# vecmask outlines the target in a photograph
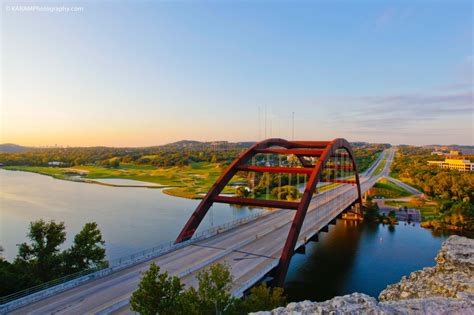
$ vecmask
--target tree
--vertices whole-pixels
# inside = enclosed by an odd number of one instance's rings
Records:
[[[267,287],[266,282],[262,284],[254,287],[250,291],[250,296],[243,301],[240,308],[242,310],[246,313],[261,311],[269,311],[278,307],[283,306],[286,302],[286,298],[282,288],[271,288]]]
[[[392,210],[388,213],[388,217],[387,215],[389,222],[389,224],[396,224],[397,222],[396,212],[393,210]]]
[[[42,220],[30,223],[29,233],[27,235],[32,244],[23,243],[19,245],[19,252],[15,261],[15,265],[21,266],[31,279],[36,282],[42,282],[50,280],[61,273],[61,262],[60,245],[66,240],[66,236],[64,222],[57,223],[53,220],[48,223]]]
[[[13,265],[7,261],[0,257],[0,283],[3,285],[0,285],[0,296],[2,297],[22,289],[23,282],[27,279],[20,273],[17,273]]]
[[[273,188],[271,192],[273,196],[279,199],[280,200],[297,200],[301,195],[301,194],[296,187],[290,185],[286,185],[286,186],[277,187]]]
[[[180,314],[182,305],[181,294],[184,286],[180,282],[179,278],[169,276],[167,272],[160,273],[160,267],[153,263],[152,263],[149,270],[144,273],[137,290],[132,295],[130,301],[131,310],[144,315],[167,314]]]
[[[376,221],[380,221],[380,216],[378,204],[375,202],[373,202],[372,198],[368,197],[367,200],[364,204],[364,219],[365,219],[370,222]]]
[[[118,158],[115,157],[115,158],[110,159],[109,163],[109,167],[114,168],[118,168],[120,166],[120,162]]]
[[[107,266],[101,233],[96,223],[87,223],[79,234],[75,236],[74,243],[70,249],[61,252],[60,248],[66,239],[65,227],[63,222],[57,223],[54,221],[46,222],[42,220],[31,222],[29,229],[28,236],[30,243],[23,243],[19,245],[19,251],[17,256],[12,264],[0,257],[0,292],[2,296],[55,279],[74,272],[85,270],[92,268],[102,268]]]
[[[236,195],[239,197],[243,197],[247,198],[251,196],[252,194],[252,190],[250,188],[242,186],[239,186],[236,190]]]
[[[281,288],[270,289],[264,284],[252,289],[248,298],[243,301],[233,297],[230,291],[232,283],[232,275],[227,264],[215,264],[210,267],[199,272],[196,277],[198,282],[197,289],[193,287],[183,290],[184,286],[177,277],[172,277],[166,273],[160,273],[160,268],[152,263],[149,270],[144,273],[138,288],[132,295],[130,300],[131,310],[145,315],[158,314],[193,315],[245,314],[252,311],[269,310],[285,304],[286,299]]]
[[[425,204],[425,200],[422,198],[414,196],[415,197],[410,198],[410,202],[413,204],[417,207],[423,207]]]
[[[108,265],[105,259],[105,250],[104,246],[105,242],[102,238],[101,232],[98,228],[97,223],[93,222],[86,223],[82,230],[75,236],[73,245],[64,253],[67,273],[71,273],[92,268],[103,268]]]
[[[196,277],[198,281],[198,287],[195,298],[197,300],[201,314],[222,314],[229,313],[234,307],[236,299],[232,296],[230,292],[232,281],[232,276],[228,265],[222,264],[215,264],[208,268],[199,272]]]
[[[0,245],[0,283],[3,283],[0,287],[0,296],[5,296],[15,291],[20,289],[20,281],[14,271],[13,266],[9,262],[4,259],[2,254],[4,249]]]

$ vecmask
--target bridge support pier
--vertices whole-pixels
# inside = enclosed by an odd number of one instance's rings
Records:
[[[319,234],[315,233],[317,234],[315,234],[308,240],[311,242],[318,242],[319,240]]]
[[[295,250],[295,253],[299,254],[303,254],[303,256],[306,252],[306,247],[307,246],[303,245],[301,246]]]

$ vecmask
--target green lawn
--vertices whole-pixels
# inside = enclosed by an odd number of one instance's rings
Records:
[[[203,197],[198,193],[206,193],[214,183],[223,170],[221,164],[207,163],[201,162],[182,167],[173,167],[159,168],[147,165],[141,166],[126,164],[121,164],[119,168],[113,169],[91,166],[80,166],[68,168],[51,167],[10,166],[4,169],[33,172],[51,176],[58,179],[71,180],[70,176],[75,175],[83,174],[83,180],[88,180],[110,178],[116,178],[134,180],[153,183],[169,187],[164,189],[164,192],[171,195],[188,198],[198,198]],[[233,193],[236,189],[231,187],[226,187],[223,192],[226,193]],[[235,176],[232,181],[241,181],[245,179]]]
[[[317,190],[318,192],[322,192],[336,187],[343,184],[339,183],[330,183],[321,187],[318,187]]]
[[[388,198],[399,198],[406,197],[412,195],[411,193],[407,191],[403,188],[388,180],[384,178],[383,178],[378,181],[377,181],[373,187],[370,191],[370,195],[379,197]]]
[[[373,173],[373,176],[377,176],[378,175],[382,172],[386,164],[387,160],[386,161],[387,154],[387,152],[382,159],[382,160],[376,168]]]

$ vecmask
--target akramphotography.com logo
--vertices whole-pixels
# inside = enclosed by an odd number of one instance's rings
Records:
[[[52,13],[80,13],[84,11],[84,6],[57,6],[35,5],[5,5],[5,11],[10,12],[29,12]]]

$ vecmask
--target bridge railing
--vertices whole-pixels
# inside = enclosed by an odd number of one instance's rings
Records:
[[[33,294],[38,295],[34,300],[36,301],[41,299],[77,286],[86,282],[103,277],[113,272],[124,269],[138,263],[144,262],[160,256],[193,243],[221,233],[233,228],[270,214],[269,210],[261,212],[210,228],[197,233],[188,241],[176,244],[172,241],[162,243],[157,246],[150,248],[122,257],[110,260],[108,267],[102,268],[94,268],[75,273],[56,279],[47,282],[0,298],[0,313],[4,311],[7,312],[12,309],[18,308],[34,301],[26,301],[18,306],[11,308],[6,305],[20,299],[25,298]],[[38,293],[49,290],[51,292],[43,294]]]

